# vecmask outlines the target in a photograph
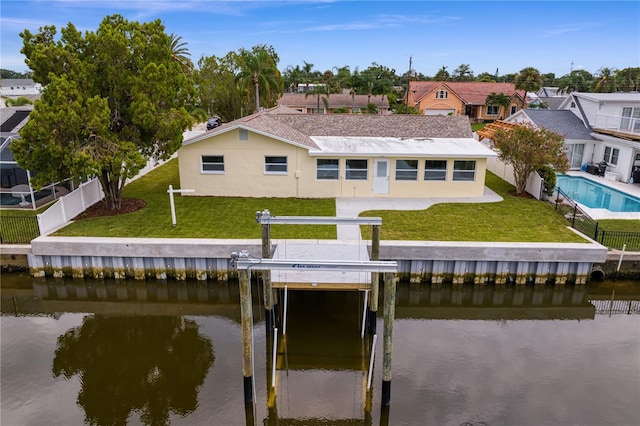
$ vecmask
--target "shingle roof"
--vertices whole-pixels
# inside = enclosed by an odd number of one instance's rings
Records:
[[[567,139],[593,140],[590,134],[593,130],[585,125],[574,113],[568,110],[527,109],[523,112],[534,122],[536,126],[546,128],[562,135]]]
[[[185,144],[193,143],[238,127],[246,128],[263,134],[267,134],[288,141],[315,149],[319,148],[310,137],[314,136],[392,137],[396,138],[473,138],[468,118],[464,116],[389,115],[357,114],[312,114],[296,113],[285,107],[277,107],[224,124],[206,133],[185,142]]]
[[[381,108],[389,109],[389,102],[387,96],[371,96],[369,100],[368,95],[352,95],[340,93],[341,94],[331,94],[328,98],[329,108],[348,107],[364,108],[370,102]],[[311,107],[312,108],[317,106],[317,95],[311,94],[305,97],[305,93],[285,93],[278,102],[279,105],[292,107],[301,106]],[[325,95],[321,95],[320,107],[324,106],[322,99],[328,97]]]
[[[518,93],[513,83],[487,82],[462,82],[440,81],[411,81],[408,89],[414,93],[413,98],[415,102],[419,101],[425,96],[444,84],[466,103],[471,104],[484,105],[487,96],[492,92],[499,93],[503,93],[510,97]],[[523,94],[519,93],[520,97]]]

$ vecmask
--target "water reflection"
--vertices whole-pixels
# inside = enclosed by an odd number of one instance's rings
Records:
[[[382,319],[378,317],[378,339],[371,392],[365,391],[371,338],[360,339],[364,293],[290,291],[287,336],[277,338],[275,390],[271,390],[272,340],[265,332],[260,287],[253,285],[254,310],[255,406],[248,409],[243,403],[242,350],[237,284],[231,283],[36,279],[28,278],[13,287],[4,275],[2,282],[2,424],[90,424],[255,425],[337,425],[494,424],[637,424],[640,375],[637,362],[640,352],[638,304],[627,300],[619,307],[605,295],[597,312],[585,286],[445,285],[398,285],[394,340],[392,402],[390,410],[381,407]],[[566,388],[590,391],[555,392]],[[279,316],[283,315],[280,293]]]
[[[69,379],[78,374],[82,386],[76,402],[84,409],[86,423],[93,425],[125,425],[132,412],[139,412],[142,422],[147,425],[168,424],[170,413],[186,416],[198,407],[198,391],[214,361],[214,353],[211,341],[199,333],[199,327],[195,321],[178,317],[147,317],[91,315],[84,318],[81,326],[73,328],[58,338],[52,370],[55,377],[62,376]]]

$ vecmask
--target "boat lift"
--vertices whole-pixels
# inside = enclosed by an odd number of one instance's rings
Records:
[[[275,270],[286,270],[300,272],[320,271],[363,272],[371,273],[371,282],[369,288],[372,294],[368,306],[369,329],[375,337],[375,327],[378,302],[378,288],[379,274],[384,274],[384,317],[382,407],[390,406],[390,390],[393,321],[395,313],[395,299],[397,275],[397,261],[379,261],[379,241],[381,218],[305,216],[272,216],[268,210],[256,212],[256,222],[262,225],[262,258],[251,257],[246,251],[231,253],[232,265],[238,272],[240,295],[243,350],[243,367],[245,404],[253,404],[253,374],[252,361],[253,357],[250,270],[261,271],[264,287],[267,333],[267,337],[276,329],[271,330],[275,324],[273,312],[273,291],[270,271]],[[271,224],[338,225],[372,225],[371,260],[328,260],[306,259],[272,259],[270,228]],[[373,360],[371,360],[369,370],[369,389]],[[271,387],[275,393],[275,380]],[[365,318],[363,316],[363,330],[364,335]],[[278,338],[274,334],[274,346]],[[286,295],[285,297],[285,317],[286,315]],[[372,356],[376,349],[372,347]],[[275,368],[275,356],[272,362]]]

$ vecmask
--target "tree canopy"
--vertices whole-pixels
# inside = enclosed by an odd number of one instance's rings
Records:
[[[172,41],[159,20],[146,23],[131,22],[118,15],[104,17],[97,31],[80,32],[70,23],[61,30],[61,37],[56,41],[56,29],[52,26],[42,27],[36,35],[26,30],[21,35],[27,64],[33,72],[33,79],[45,86],[41,99],[37,101],[28,122],[20,132],[21,138],[11,144],[16,161],[24,168],[38,171],[32,182],[36,187],[50,181],[96,176],[100,181],[108,208],[120,209],[123,189],[126,179],[135,176],[149,159],[166,159],[181,146],[183,132],[193,124],[186,107],[194,102],[195,84],[183,70],[183,63],[173,56]]]
[[[252,92],[255,100],[255,112],[260,111],[260,99],[263,99],[263,103],[268,107],[274,106],[281,95],[283,90],[283,84],[281,74],[277,67],[279,59],[277,54],[272,46],[268,47],[264,45],[254,46],[251,51],[241,49],[239,53],[240,56],[239,60],[240,70],[236,76],[236,82],[248,97]]]
[[[539,90],[543,85],[543,81],[542,77],[540,73],[536,68],[532,67],[526,67],[521,70],[515,77],[514,83],[516,90],[523,90],[522,107],[525,107],[526,100],[526,96],[527,92],[535,92]]]
[[[544,128],[538,128],[528,125],[520,125],[512,128],[496,130],[493,140],[500,153],[500,159],[513,166],[516,191],[516,195],[524,195],[527,180],[530,173],[546,166],[552,166],[558,173],[565,173],[569,166],[568,159],[564,150],[564,136]]]

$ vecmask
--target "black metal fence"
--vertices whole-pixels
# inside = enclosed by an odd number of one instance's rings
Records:
[[[578,204],[572,200],[569,196],[558,188],[556,199],[563,198],[562,204],[556,202],[556,210],[562,213],[571,222],[571,226],[586,235],[603,245],[607,247],[620,250],[625,246],[625,250],[634,251],[640,251],[640,232],[622,231],[610,231],[603,229],[598,222],[594,220],[579,208]]]
[[[0,216],[0,243],[5,244],[27,244],[31,242],[31,240],[40,236],[40,232],[36,216]]]

